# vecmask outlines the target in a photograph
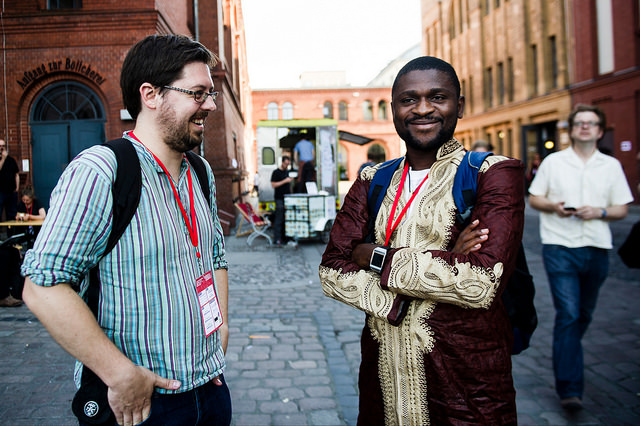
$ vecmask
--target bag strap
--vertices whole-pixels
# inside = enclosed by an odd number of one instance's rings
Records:
[[[389,160],[381,164],[374,175],[370,184],[368,195],[369,223],[368,224],[369,232],[367,238],[368,243],[373,241],[373,231],[376,217],[381,205],[392,177],[404,157]]]
[[[185,153],[189,163],[192,167],[198,179],[200,186],[209,206],[211,206],[210,193],[208,174],[206,168],[204,164],[204,159],[190,150]]]
[[[460,223],[465,224],[469,220],[471,213],[476,201],[477,185],[477,178],[479,170],[486,157],[494,154],[490,152],[485,152],[467,151],[464,156],[456,172],[452,192],[455,204],[458,210],[456,217]]]

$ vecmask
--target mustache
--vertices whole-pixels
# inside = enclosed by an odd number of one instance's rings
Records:
[[[408,124],[411,123],[418,121],[440,122],[443,122],[442,118],[438,117],[428,116],[415,116],[417,117],[407,118],[404,122]]]

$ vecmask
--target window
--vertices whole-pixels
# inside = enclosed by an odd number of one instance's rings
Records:
[[[485,86],[486,90],[485,97],[485,101],[486,107],[492,107],[494,103],[493,94],[493,71],[491,67],[486,69]]]
[[[364,100],[362,104],[362,108],[363,118],[364,121],[372,121],[373,119],[372,103],[368,100]]]
[[[46,91],[37,101],[33,110],[32,121],[57,121],[80,120],[90,120],[103,119],[104,115],[100,101],[95,94],[83,86],[73,82],[68,82],[53,86]]]
[[[531,64],[532,64],[531,68],[532,76],[531,74],[533,90],[532,93],[534,95],[538,93],[538,66],[537,49],[537,45],[533,44],[531,47],[531,53],[532,59]]]
[[[274,165],[275,163],[275,152],[272,148],[268,147],[264,147],[262,150],[262,164],[265,165]]]
[[[552,88],[558,88],[558,76],[559,72],[558,69],[557,52],[556,37],[552,35],[549,39],[549,45],[550,43],[549,49],[551,68],[551,82]]]
[[[289,120],[293,119],[293,106],[291,102],[286,102],[283,104],[282,111],[282,116],[283,120]]]
[[[514,88],[514,75],[513,62],[513,58],[509,57],[507,63],[508,87],[507,85],[508,99],[509,103],[514,101],[515,86]]]
[[[387,103],[385,100],[381,100],[378,104],[378,120],[383,121],[387,121],[388,119]]]
[[[48,0],[48,10],[63,9],[77,9],[82,8],[82,0]]]
[[[497,77],[498,91],[498,104],[500,105],[504,104],[505,98],[505,94],[504,67],[502,62],[500,62],[499,64],[498,62],[498,67],[497,71],[498,73]]]
[[[270,120],[278,120],[279,116],[279,111],[278,104],[274,102],[272,102],[268,104],[267,111],[267,119]]]
[[[346,121],[348,120],[348,106],[347,102],[343,101],[342,100],[339,104],[339,120]]]
[[[323,117],[325,118],[329,118],[329,119],[333,118],[333,105],[330,101],[326,101],[323,106]]]

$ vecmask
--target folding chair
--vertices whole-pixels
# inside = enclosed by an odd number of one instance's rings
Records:
[[[270,246],[272,243],[272,238],[265,232],[272,226],[268,218],[259,216],[255,213],[250,203],[242,203],[236,202],[234,204],[241,213],[242,217],[237,229],[236,236],[242,236],[250,234],[246,244],[250,245],[254,239],[261,236],[267,239]],[[246,222],[251,225],[251,229],[247,231],[242,232],[242,224]]]

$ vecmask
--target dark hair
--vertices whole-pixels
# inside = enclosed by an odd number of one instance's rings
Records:
[[[577,104],[573,110],[570,114],[568,119],[569,129],[569,133],[573,131],[575,117],[578,113],[583,112],[593,112],[598,116],[600,129],[604,131],[606,128],[606,117],[604,112],[598,106],[585,104]]]
[[[283,155],[281,159],[283,163],[286,159],[286,161],[291,161],[289,156],[287,155]]]
[[[184,35],[151,35],[138,42],[129,50],[122,66],[120,82],[124,105],[135,121],[141,109],[141,102],[139,90],[142,84],[147,83],[162,88],[179,78],[185,65],[194,62],[201,62],[207,64],[211,69],[217,62],[217,57],[200,43]]]
[[[456,96],[459,97],[461,90],[459,79],[453,67],[448,63],[438,58],[430,56],[423,56],[414,59],[407,63],[398,73],[394,81],[392,88],[392,98],[394,93],[396,90],[397,84],[400,78],[411,71],[422,70],[427,70],[434,69],[443,72],[448,75],[455,88]]]
[[[27,196],[32,199],[36,199],[35,194],[33,188],[30,186],[28,186],[24,188],[21,193],[22,196]]]

